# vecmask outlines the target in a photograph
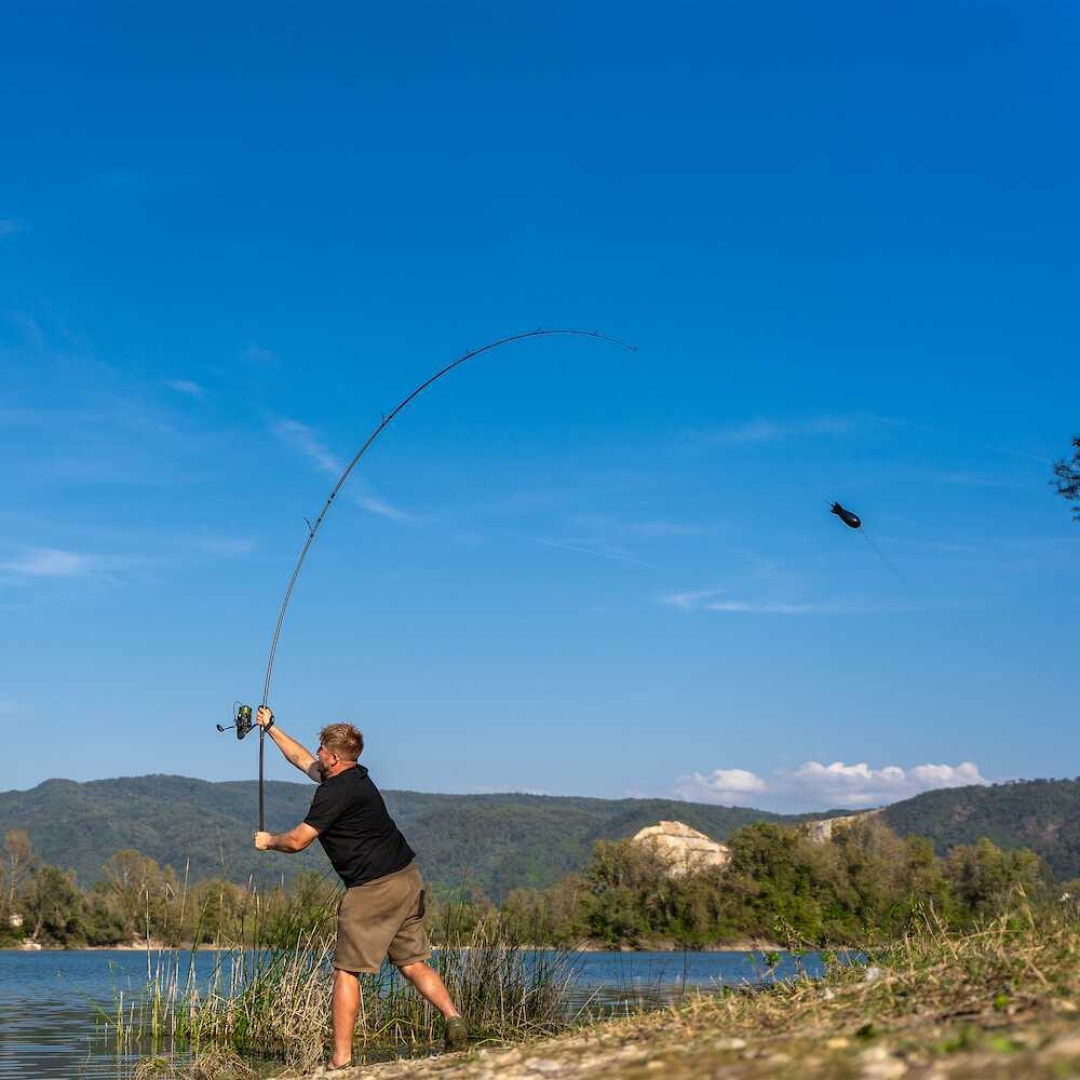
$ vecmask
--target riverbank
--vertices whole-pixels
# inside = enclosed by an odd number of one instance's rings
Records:
[[[662,1075],[668,1080],[715,1077],[749,1080],[761,1078],[848,1077],[881,1080],[906,1077],[994,1078],[1017,1077],[1046,1080],[1080,1076],[1080,939],[1075,926],[1009,928],[1003,925],[961,938],[932,933],[908,940],[863,968],[834,968],[823,981],[802,980],[761,991],[695,997],[671,1009],[598,1023],[555,1037],[513,1046],[478,1047],[459,1054],[375,1064],[332,1075],[379,1080],[430,1077],[440,1080],[521,1080],[544,1077],[618,1077],[627,1080]],[[283,1072],[278,1080],[293,1080],[303,1074]]]

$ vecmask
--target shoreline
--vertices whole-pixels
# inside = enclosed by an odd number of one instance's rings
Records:
[[[533,952],[558,951],[575,954],[617,953],[629,955],[649,953],[668,953],[675,954],[698,953],[706,954],[725,953],[791,952],[788,948],[773,942],[737,941],[732,943],[690,947],[668,942],[657,942],[636,946],[584,943],[574,946],[536,945],[527,944],[517,947],[519,951]],[[171,945],[157,941],[145,942],[95,946],[87,945],[72,947],[59,945],[25,944],[0,946],[0,952],[108,952],[112,951],[131,952],[230,952],[237,946],[203,944],[197,945],[190,944]],[[860,946],[823,946],[812,951],[823,951],[830,948],[835,949],[858,950]],[[436,952],[442,946],[434,946]],[[471,947],[462,947],[466,952]]]
[[[904,940],[886,964],[837,968],[826,981],[798,981],[773,987],[764,993],[714,995],[690,999],[671,1007],[588,1023],[556,1035],[513,1043],[479,1042],[460,1052],[363,1064],[341,1072],[343,1080],[537,1080],[572,1076],[576,1080],[639,1080],[658,1075],[673,1080],[723,1077],[727,1080],[796,1080],[858,1077],[867,1080],[1015,1080],[1051,1080],[1080,1076],[1080,929],[1075,920],[1013,927],[1004,920],[963,935],[928,934]],[[307,1080],[318,1072],[285,1068],[275,1080]]]

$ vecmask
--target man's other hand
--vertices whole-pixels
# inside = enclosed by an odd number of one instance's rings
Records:
[[[269,850],[270,841],[272,836],[269,832],[263,831],[259,831],[254,834],[254,842],[256,849],[262,851]]]
[[[273,720],[273,714],[268,706],[262,705],[256,710],[255,722],[259,727],[264,728],[272,724]]]

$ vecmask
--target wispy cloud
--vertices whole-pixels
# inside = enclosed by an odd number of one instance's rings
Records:
[[[93,574],[98,564],[98,557],[56,548],[31,548],[15,558],[0,564],[0,569],[20,576],[38,578],[62,578],[85,577]]]
[[[800,603],[779,601],[726,598],[725,590],[712,589],[697,591],[677,592],[660,597],[658,602],[685,611],[703,611],[734,614],[780,615],[863,614],[887,610],[879,605],[858,604],[834,602],[804,602]]]
[[[21,224],[13,219],[0,219],[0,237],[8,236],[22,230]]]
[[[269,364],[277,358],[274,352],[255,343],[248,343],[243,349],[241,354],[245,360],[258,364]]]
[[[809,760],[794,770],[776,770],[768,780],[748,770],[719,768],[708,772],[695,772],[678,778],[675,785],[676,795],[687,800],[729,805],[753,805],[757,807],[795,811],[837,808],[859,809],[896,802],[930,790],[989,783],[972,761],[954,765],[926,763],[906,768],[894,764],[872,769],[867,763],[848,764],[838,761],[828,765]]]
[[[1031,485],[1025,480],[992,476],[985,473],[957,469],[955,470],[927,470],[921,474],[922,479],[928,482],[954,486],[1024,490]]]
[[[21,337],[23,346],[37,352],[44,351],[46,338],[45,332],[40,322],[31,314],[21,311],[9,311],[4,314],[5,320],[15,326]]]
[[[543,538],[537,538],[536,542],[542,545],[562,550],[590,555],[606,559],[645,566],[649,564],[624,552],[601,547],[596,547]]]
[[[214,556],[229,556],[247,554],[255,550],[255,542],[249,538],[238,538],[203,536],[180,538],[179,544],[183,547]]]
[[[883,417],[858,415],[854,416],[830,416],[814,417],[795,420],[783,420],[761,417],[706,433],[705,442],[714,445],[731,445],[772,442],[790,439],[820,436],[841,436],[872,427],[885,426],[895,426],[896,422]]]
[[[196,382],[185,379],[176,379],[172,380],[168,380],[166,384],[169,388],[181,394],[197,399],[202,399],[206,396],[206,392],[204,388]]]
[[[276,422],[273,427],[274,433],[285,443],[299,452],[326,474],[338,478],[344,470],[346,464],[339,459],[324,445],[311,428],[294,420],[285,419]],[[363,490],[354,479],[354,486],[348,489],[351,498],[365,510],[388,519],[404,523],[417,523],[420,518],[389,503],[381,498]]]
[[[711,530],[705,527],[676,522],[662,521],[642,521],[628,523],[626,527],[633,534],[648,538],[658,538],[688,536],[698,536],[706,534]]]
[[[572,525],[580,531],[588,531],[591,535],[604,537],[608,540],[616,539],[657,539],[706,535],[716,530],[702,525],[661,519],[646,519],[642,520],[626,519],[611,515],[594,513],[575,513],[570,520]]]

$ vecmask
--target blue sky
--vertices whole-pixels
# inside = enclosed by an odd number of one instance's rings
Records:
[[[373,6],[57,4],[9,3],[0,48],[0,522],[0,789],[158,771],[224,780],[255,775],[256,743],[216,734],[236,699],[258,701],[272,626],[307,525],[372,426],[419,382],[470,347],[537,326],[603,330],[638,350],[558,336],[508,346],[461,367],[429,390],[387,429],[326,519],[299,581],[278,653],[271,702],[283,727],[307,741],[327,719],[354,718],[367,733],[367,764],[384,787],[453,792],[521,790],[603,796],[668,795],[789,810],[874,805],[945,784],[1078,774],[1075,525],[1047,481],[1080,426],[1076,398],[1078,12],[1073,4],[428,4]],[[836,499],[864,517],[861,535],[828,513]],[[271,756],[269,777],[296,776]]]

